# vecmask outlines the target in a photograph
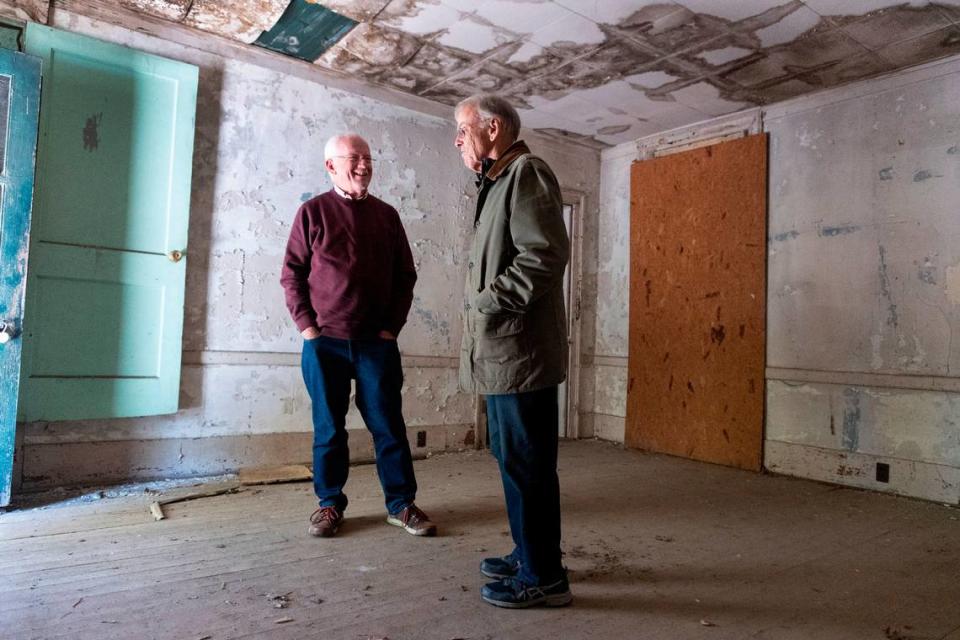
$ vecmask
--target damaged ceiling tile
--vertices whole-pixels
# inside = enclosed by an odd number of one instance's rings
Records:
[[[228,4],[224,3],[219,0],[193,0],[188,13],[184,19],[183,24],[246,43],[252,43],[266,30],[272,27],[284,12],[288,4],[288,0],[236,0]]]
[[[423,43],[415,37],[400,31],[367,23],[361,23],[354,29],[341,41],[340,46],[372,66],[384,67],[401,66],[407,63],[416,53]]]
[[[435,86],[421,93],[420,95],[431,100],[450,106],[454,106],[467,97],[477,92],[474,87],[451,80]]]
[[[465,53],[428,42],[422,46],[419,50],[407,63],[403,68],[414,68],[432,74],[435,84],[440,82],[444,79],[462,71],[477,61]]]
[[[704,81],[674,91],[670,94],[680,103],[714,117],[734,112],[752,106],[746,102],[729,100],[722,96],[720,91],[714,86]]]
[[[955,24],[960,24],[960,0],[950,0],[949,2],[943,1],[937,4],[937,10]]]
[[[562,18],[570,16],[572,12],[548,0],[521,1],[515,0],[488,0],[475,3],[476,8],[475,15],[486,20],[491,24],[518,33],[528,34],[537,29],[550,24]]]
[[[20,21],[31,21],[43,24],[48,23],[49,11],[53,0],[4,0],[0,2],[0,16],[14,19]]]
[[[898,6],[869,13],[862,17],[834,18],[834,22],[846,33],[869,49],[876,50],[894,43],[915,38],[951,26],[951,21],[942,13],[931,11],[923,11],[907,6]]]
[[[524,80],[524,75],[516,70],[493,59],[488,59],[467,69],[448,80],[468,87],[474,87],[469,93],[486,92],[497,93],[505,91],[509,87]]]
[[[833,86],[866,76],[878,75],[891,70],[895,67],[876,52],[868,52],[858,56],[842,59],[838,63],[811,75],[811,76],[819,86]]]
[[[145,14],[177,22],[181,22],[186,16],[190,8],[192,0],[118,0],[120,4],[126,8],[141,12]]]
[[[417,0],[392,0],[376,18],[377,22],[417,36],[433,35],[451,27],[462,19],[462,13],[458,10],[445,5]]]
[[[339,41],[357,25],[355,21],[330,10],[320,5],[302,0],[293,0],[277,22],[257,39],[256,45],[308,61],[313,62],[332,46]]]
[[[576,14],[571,13],[567,16],[542,27],[531,33],[528,39],[537,44],[546,47],[563,43],[575,45],[594,45],[602,43],[606,40],[605,34],[596,23]]]
[[[751,54],[753,50],[731,46],[720,49],[709,49],[698,54],[698,57],[702,58],[709,64],[713,66],[719,66],[731,61]]]
[[[960,53],[960,25],[954,25],[944,29],[909,40],[893,44],[878,50],[877,54],[897,68],[913,65],[943,57]]]
[[[571,59],[552,49],[546,49],[534,43],[527,41],[516,41],[501,46],[497,49],[489,53],[482,64],[496,63],[503,68],[505,73],[515,73],[525,80],[535,78],[547,71],[558,68],[564,61]]]
[[[435,41],[440,44],[477,54],[484,54],[501,45],[519,40],[520,35],[492,25],[471,15],[464,18],[447,29]]]
[[[679,8],[673,2],[666,0],[606,0],[602,1],[592,0],[553,0],[558,4],[597,23],[604,24],[619,24],[632,15],[649,7],[654,9],[663,8],[668,12],[675,11]]]
[[[912,4],[927,4],[927,2],[918,2],[914,0],[804,0],[804,4],[822,16],[852,16],[863,15],[881,9],[910,2]]]
[[[705,15],[691,14],[678,23],[657,33],[646,34],[645,41],[657,49],[664,55],[692,52],[704,49],[712,40],[728,33],[727,22],[719,18]]]
[[[372,65],[346,50],[340,42],[329,49],[315,61],[317,65],[330,70],[350,76],[374,79],[383,69]]]
[[[734,22],[755,16],[774,8],[786,4],[785,0],[737,0],[733,2],[725,2],[714,0],[679,0],[678,4],[682,5],[694,13],[708,15]],[[800,6],[799,0],[792,0],[792,4]]]
[[[762,51],[757,60],[725,74],[726,78],[752,90],[753,99],[767,104],[770,97],[764,94],[772,86],[782,82],[797,80],[805,83],[809,90],[825,87],[823,72],[847,60],[860,58],[867,51],[858,43],[838,29],[823,28],[812,30],[790,43]],[[863,70],[869,74],[872,68]]]
[[[754,35],[759,39],[761,47],[770,47],[789,42],[813,28],[820,22],[821,16],[805,6],[801,6],[787,16],[772,24],[757,30]]]
[[[500,92],[525,111],[525,125],[540,128],[559,139],[612,144],[747,107],[766,104],[960,53],[960,0],[581,0],[235,0],[114,0],[133,10],[231,37],[310,60],[327,69],[449,106],[477,91]],[[46,0],[0,0],[0,9],[28,11],[45,20]],[[71,7],[74,0],[57,0]]]
[[[661,86],[678,79],[677,76],[661,71],[650,71],[624,77],[623,80],[633,85],[645,89],[654,89]]]
[[[437,75],[427,70],[421,69],[408,64],[408,65],[387,71],[379,76],[380,83],[392,88],[398,89],[414,95],[422,95],[437,84],[439,79]],[[445,105],[451,103],[440,101]]]
[[[368,22],[374,19],[390,2],[390,0],[307,0],[321,5],[334,12],[358,22]]]
[[[654,4],[637,9],[628,15],[622,20],[615,23],[602,23],[604,28],[627,36],[636,37],[641,40],[646,36],[653,35],[676,28],[693,17],[692,12],[678,5],[670,4]]]
[[[651,65],[657,62],[659,55],[626,38],[611,38],[608,42],[576,60],[571,64],[561,69],[570,68],[573,73],[585,65],[590,65],[593,75],[583,74],[578,74],[575,86],[596,86],[607,82],[612,79],[618,79],[641,72],[654,70]]]
[[[611,124],[611,120],[635,122],[637,118],[633,118],[625,114],[615,114],[605,107],[592,101],[586,100],[580,97],[579,92],[574,92],[553,100],[546,99],[540,96],[532,96],[528,101],[531,107],[536,111],[549,114],[584,123],[596,129],[607,124]]]

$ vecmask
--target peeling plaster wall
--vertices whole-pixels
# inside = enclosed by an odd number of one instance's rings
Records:
[[[286,310],[278,276],[292,218],[301,202],[332,187],[323,166],[322,147],[330,134],[353,130],[368,138],[376,163],[371,192],[397,207],[410,242],[419,276],[412,309],[399,341],[405,365],[404,411],[409,430],[427,432],[427,444],[416,453],[472,445],[476,399],[457,390],[457,361],[461,336],[462,285],[475,203],[473,177],[463,166],[453,144],[453,120],[420,113],[324,85],[319,69],[314,80],[196,49],[59,10],[54,26],[197,65],[200,71],[189,237],[180,409],[176,414],[141,418],[25,424],[25,487],[124,478],[219,473],[244,464],[248,453],[259,462],[309,461],[310,408],[299,370],[301,340]],[[554,167],[564,188],[582,192],[595,213],[599,180],[599,152],[534,136],[530,146]],[[361,431],[351,438],[351,449],[372,455],[362,421],[354,406],[348,416],[348,429]],[[63,456],[92,459],[77,465],[75,475],[61,468]],[[111,457],[119,450],[131,458],[118,465]]]
[[[960,303],[951,287],[953,273],[960,268],[960,154],[960,65],[955,62],[935,75],[903,74],[901,81],[874,92],[803,109],[768,112],[765,125],[770,132],[770,192],[768,377],[772,379],[768,393],[766,465],[772,470],[960,503],[960,342]],[[877,463],[890,465],[889,482],[877,481]],[[832,459],[834,464],[821,469],[811,460]]]
[[[764,128],[770,135],[768,275],[768,379],[765,463],[769,469],[788,474],[954,503],[960,502],[960,394],[960,299],[957,294],[960,265],[960,58],[765,108]],[[628,319],[626,310],[629,256],[629,167],[638,154],[636,142],[603,151],[602,169],[593,354],[593,420],[597,435],[623,442]],[[889,466],[889,481],[878,481],[877,463]]]

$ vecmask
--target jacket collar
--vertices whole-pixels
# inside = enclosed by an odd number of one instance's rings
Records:
[[[491,182],[496,180],[515,160],[524,155],[531,153],[527,145],[521,140],[517,140],[509,147],[504,152],[485,173],[486,179]]]

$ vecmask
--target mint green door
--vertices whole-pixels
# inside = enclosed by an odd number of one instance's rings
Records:
[[[11,492],[22,344],[21,333],[34,175],[34,162],[36,145],[41,63],[39,59],[6,49],[0,49],[0,506],[9,505]]]
[[[25,37],[25,50],[43,59],[44,65],[30,270],[28,275],[20,417],[23,421],[139,416],[176,412],[178,405],[187,233],[198,68],[86,37],[29,23]]]

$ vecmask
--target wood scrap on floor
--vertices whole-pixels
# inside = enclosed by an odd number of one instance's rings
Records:
[[[158,499],[149,505],[149,509],[155,520],[163,520],[166,516],[163,510],[163,506],[175,503],[216,496],[241,492],[245,489],[240,483],[232,483],[215,488],[203,491],[196,491],[178,495]]]
[[[251,485],[272,484],[290,482],[308,481],[312,479],[312,472],[306,465],[283,465],[279,466],[273,466],[249,468],[239,470],[239,480],[241,484],[247,486]]]
[[[281,465],[240,469],[238,476],[239,482],[209,490],[189,493],[156,500],[149,505],[150,511],[156,521],[164,520],[166,516],[163,510],[163,506],[179,502],[240,492],[247,486],[307,481],[312,480],[312,472],[306,465]]]

